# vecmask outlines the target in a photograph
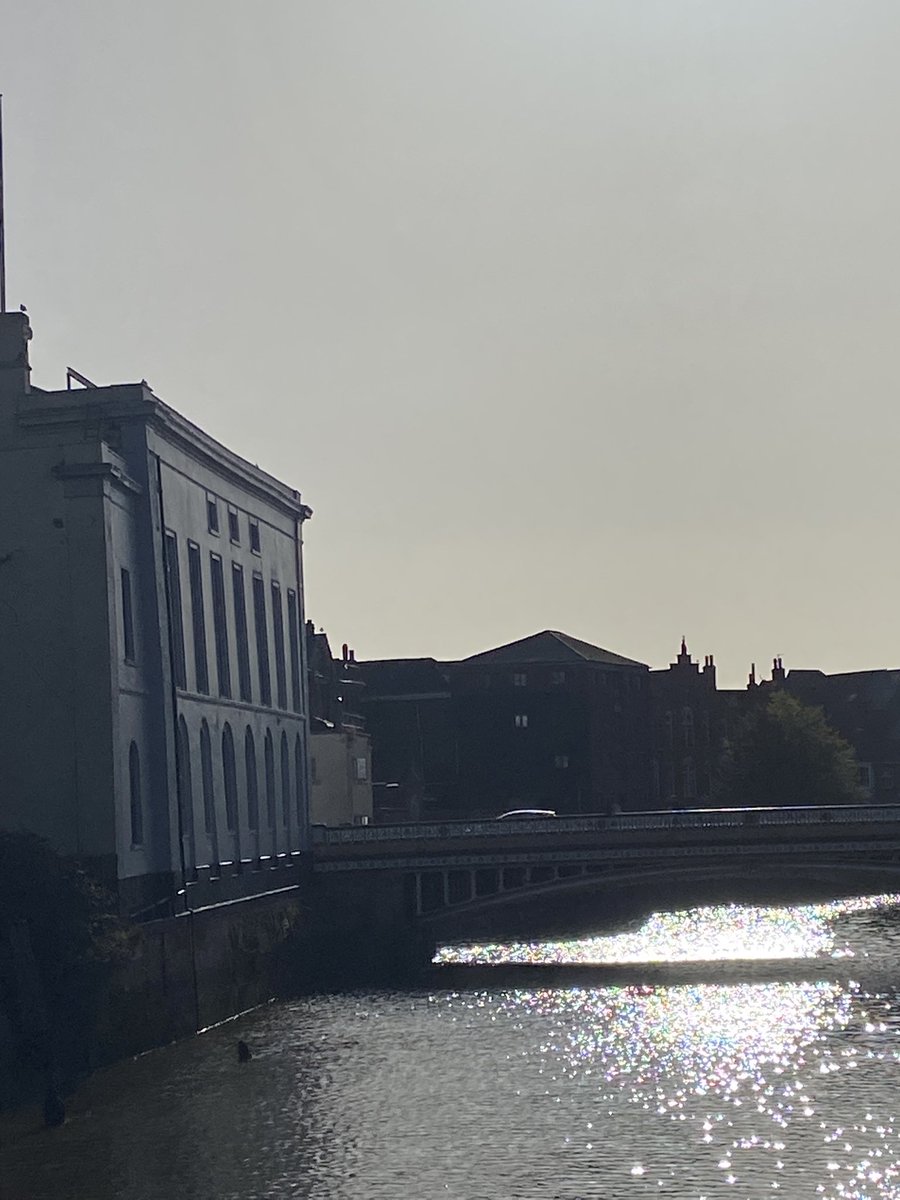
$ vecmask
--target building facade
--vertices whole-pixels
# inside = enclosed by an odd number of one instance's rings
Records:
[[[505,809],[537,807],[566,812],[616,812],[650,807],[650,699],[647,666],[562,633],[548,630],[460,661],[439,663],[432,659],[384,660],[358,664],[367,686],[362,703],[373,739],[378,819],[441,819],[497,815]]]
[[[476,654],[458,663],[450,674],[460,746],[460,793],[467,804],[484,813],[527,807],[549,808],[560,812],[587,813],[628,811],[649,807],[650,785],[649,671],[646,665],[556,631],[546,630],[508,645]]]
[[[677,659],[664,670],[651,671],[649,680],[652,703],[654,757],[653,761],[652,794],[655,808],[680,808],[711,804],[719,765],[724,748],[726,728],[726,715],[716,683],[716,669],[712,655],[706,655],[702,668],[692,659],[683,637]]]
[[[858,781],[862,794],[869,804],[900,804],[900,670],[881,669],[828,675],[818,670],[798,669],[786,671],[780,658],[773,661],[772,680],[760,685],[763,695],[768,687],[782,688],[802,702],[821,709],[827,721],[853,748],[857,759]]]
[[[31,386],[28,350],[31,331],[24,313],[0,314],[0,640],[3,650],[0,707],[0,827],[33,829],[61,851],[88,860],[117,891],[123,911],[142,916],[171,904],[207,904],[291,885],[308,842],[309,806],[302,527],[310,512],[297,492],[235,455],[154,396],[147,383],[48,391]]]
[[[340,661],[333,657],[325,632],[316,632],[311,620],[306,627],[306,638],[309,679],[310,741],[310,814],[312,823],[332,826],[365,825],[373,820],[372,763],[371,743],[360,708],[360,697],[364,685],[359,675],[352,651],[344,644]]]

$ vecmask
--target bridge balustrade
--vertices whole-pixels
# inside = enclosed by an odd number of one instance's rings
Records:
[[[851,806],[685,810],[553,818],[432,822],[354,827],[313,827],[313,842],[317,845],[359,844],[413,840],[449,840],[472,837],[502,838],[525,833],[534,834],[595,833],[644,830],[733,828],[754,825],[797,826],[828,823],[900,823],[900,806]]]

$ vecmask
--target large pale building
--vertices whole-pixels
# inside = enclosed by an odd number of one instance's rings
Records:
[[[147,916],[279,890],[296,882],[309,835],[306,666],[301,527],[310,513],[297,492],[237,456],[155,397],[147,383],[48,391],[31,386],[28,352],[31,332],[25,313],[0,314],[0,828],[25,828],[43,835],[62,852],[81,856],[117,889],[123,911]]]

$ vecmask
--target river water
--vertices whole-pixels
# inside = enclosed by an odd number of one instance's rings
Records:
[[[532,946],[444,948],[449,961],[643,962],[717,960],[716,978],[699,985],[319,995],[265,1007],[207,1033],[96,1074],[69,1103],[69,1120],[60,1130],[44,1131],[30,1112],[0,1124],[0,1197],[4,1200],[254,1200],[309,1197],[333,1200],[637,1200],[648,1197],[751,1200],[775,1194],[792,1200],[900,1197],[900,896],[785,909],[719,908],[654,916],[639,932]],[[728,983],[729,961],[750,958],[808,958],[838,960],[847,972],[842,982]],[[239,1037],[251,1044],[253,1060],[240,1065],[234,1048]]]

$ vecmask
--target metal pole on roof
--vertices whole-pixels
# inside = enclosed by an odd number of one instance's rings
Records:
[[[6,313],[5,249],[4,214],[3,185],[3,153],[2,130],[2,94],[0,94],[0,313]]]

